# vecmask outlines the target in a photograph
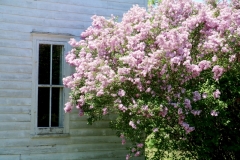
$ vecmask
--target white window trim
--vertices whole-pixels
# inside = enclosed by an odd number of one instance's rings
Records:
[[[64,46],[64,54],[71,49],[71,47],[68,43],[69,39],[75,37],[69,34],[58,34],[48,33],[36,32],[32,32],[33,51],[32,54],[32,100],[31,119],[31,134],[33,138],[42,137],[60,137],[67,136],[69,133],[69,114],[65,114],[62,107],[62,127],[50,127],[52,128],[46,127],[47,128],[41,127],[37,127],[37,116],[38,104],[37,106],[38,98],[38,63],[39,55],[38,51],[39,49],[39,45],[41,42],[44,43],[62,45]],[[71,74],[71,68],[68,64],[64,63],[63,64],[63,77],[65,77],[70,74]],[[64,103],[67,102],[69,93],[69,89],[63,88],[63,106],[64,108]]]

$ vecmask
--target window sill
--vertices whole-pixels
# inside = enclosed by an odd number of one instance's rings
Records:
[[[60,134],[56,133],[57,134],[52,133],[50,134],[41,134],[31,135],[31,138],[35,139],[36,138],[63,138],[68,137],[71,135],[68,133],[64,133]]]

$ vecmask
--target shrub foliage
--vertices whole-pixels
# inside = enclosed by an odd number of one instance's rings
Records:
[[[239,57],[240,49],[240,16],[239,1],[236,0],[230,3],[224,1],[218,3],[213,0],[209,0],[204,4],[194,2],[190,0],[163,0],[158,6],[152,7],[147,10],[138,6],[134,6],[125,14],[120,22],[113,16],[109,19],[99,16],[93,16],[92,26],[82,33],[80,42],[72,38],[69,42],[73,48],[66,56],[66,61],[75,68],[75,73],[63,79],[64,85],[72,90],[64,110],[69,113],[75,105],[79,112],[79,116],[88,115],[88,120],[90,124],[109,114],[117,114],[116,120],[112,121],[110,125],[121,139],[123,146],[128,138],[132,143],[126,159],[135,156],[139,156],[144,153],[145,141],[148,137],[148,146],[155,149],[152,159],[158,160],[171,155],[171,159],[239,159],[240,143],[239,135],[240,131],[240,111],[240,72]]]

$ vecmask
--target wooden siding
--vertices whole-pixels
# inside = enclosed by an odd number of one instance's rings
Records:
[[[63,34],[70,34],[77,38],[87,27],[91,25],[91,16],[95,14],[109,17],[113,14],[121,19],[122,15],[134,4],[138,4],[141,6],[147,6],[147,0],[90,0],[86,1],[80,0],[0,0],[0,160],[56,160],[86,160],[90,159],[103,160],[121,160],[125,159],[126,152],[125,147],[121,145],[121,139],[115,136],[115,134],[108,126],[110,116],[101,121],[96,123],[91,126],[87,125],[86,117],[79,117],[75,111],[69,115],[68,134],[43,136],[34,136],[31,131],[32,123],[31,119],[33,100],[33,77],[35,74],[32,69],[34,65],[33,59],[34,49],[33,38],[30,32],[39,32]]]

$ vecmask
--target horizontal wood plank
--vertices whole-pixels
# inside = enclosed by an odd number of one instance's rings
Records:
[[[0,47],[9,47],[16,48],[31,49],[32,47],[32,41],[23,41],[23,40],[16,43],[13,43],[13,41],[8,39],[0,39]]]
[[[32,72],[32,65],[22,65],[6,64],[0,64],[0,72],[15,73],[26,73],[31,74]]]
[[[22,152],[20,152],[19,148],[11,148],[11,150],[10,151],[7,147],[5,148],[0,148],[0,154],[2,151],[2,154],[21,154],[21,158],[25,160],[32,160],[34,156],[34,160],[47,160],[51,157],[52,160],[67,160],[80,159],[85,160],[92,159],[107,158],[111,158],[114,160],[114,158],[121,158],[119,157],[125,158],[127,152],[123,150],[109,151],[94,151],[94,153],[90,151],[88,152],[80,152],[73,150],[72,149],[71,153],[67,152],[69,150],[65,150],[65,152],[58,152],[57,151],[55,147],[48,146],[50,147],[46,147],[40,148],[41,147],[29,148],[31,147],[22,149]]]
[[[81,128],[81,129],[86,128],[108,128],[109,126],[109,121],[99,121],[95,123],[94,123],[91,125],[87,124],[87,121],[72,121],[70,124],[70,129],[74,129]]]
[[[64,23],[66,23],[69,21],[79,21],[77,22],[91,21],[91,16],[94,14],[80,13],[68,12],[68,13],[60,11],[54,11],[48,10],[50,11],[27,8],[29,9],[19,7],[11,6],[0,6],[0,13],[5,14],[16,15],[28,17],[42,18],[50,20],[63,20],[67,21]],[[9,12],[10,11],[12,12]]]
[[[7,122],[1,121],[0,124],[0,131],[6,131],[15,130],[17,133],[17,130],[30,130],[30,122]],[[2,144],[2,141],[1,142]]]
[[[41,18],[26,16],[14,15],[6,14],[2,14],[2,19],[1,17],[0,21],[8,23],[23,24],[27,25],[25,24],[36,26],[53,27],[62,28],[79,29],[83,29],[84,27],[84,23],[81,21],[71,21],[61,20]]]
[[[32,25],[22,24],[11,23],[1,22],[0,29],[3,30],[12,31],[21,32],[25,32],[30,33],[34,31],[44,32],[55,33],[61,33],[75,35],[77,37],[79,37],[81,33],[84,29],[77,29],[65,28],[51,27],[43,26],[36,26]],[[88,22],[86,26],[89,26],[90,22],[89,23]],[[85,26],[85,23],[84,24]]]
[[[29,114],[31,111],[31,106],[2,106],[1,104],[0,109],[0,113],[3,114]]]
[[[32,76],[31,74],[21,73],[23,74],[13,73],[15,74],[11,73],[1,73],[0,80],[7,81],[7,80],[11,80],[20,81],[19,83],[21,83],[21,81],[30,81],[32,80]]]
[[[9,39],[13,40],[26,41],[32,41],[31,33],[30,35],[29,33],[17,32],[4,30],[0,30],[0,39],[6,39],[10,40]],[[0,6],[0,14],[2,10],[1,11],[1,7],[3,8],[5,7]]]
[[[16,48],[6,47],[0,47],[0,55],[1,57],[5,55],[5,56],[9,56],[22,57],[32,57],[32,49],[26,49],[18,48],[16,53]],[[27,35],[30,35],[28,32]],[[26,34],[25,32],[24,34]]]
[[[4,89],[0,89],[0,97],[4,97],[8,98],[6,97],[19,98],[31,98],[32,96],[32,91],[30,90],[20,90],[6,89],[2,90]]]
[[[53,3],[49,3],[49,1],[24,1],[21,2],[17,0],[11,0],[11,2],[10,2],[7,0],[1,0],[0,3],[0,5],[7,6],[12,6],[24,8],[28,8],[40,10],[57,11],[65,12],[66,14],[69,12],[85,14],[94,15],[94,14],[99,15],[106,15],[106,13],[110,13],[111,15],[111,12],[106,12],[106,8],[107,10],[110,6],[107,5],[107,1],[98,0],[84,1],[74,1],[66,3],[67,2],[61,3]],[[128,8],[124,9],[126,10],[130,9]],[[57,5],[58,7],[55,6]]]
[[[116,132],[111,129],[107,128],[98,129],[92,128],[90,129],[86,128],[88,129],[84,128],[86,129],[71,129],[70,131],[70,135],[73,136],[105,136],[114,135],[115,133]]]
[[[31,98],[6,98],[0,97],[0,105],[3,106],[30,106],[32,102]]]
[[[11,81],[13,80],[5,81],[1,80],[0,83],[0,89],[17,89],[28,90],[32,88],[32,82],[28,81],[30,82],[26,81],[20,81],[22,82],[18,81]]]
[[[0,114],[0,122],[30,122],[30,114]]]
[[[1,154],[1,151],[0,154],[0,159],[3,160],[19,160],[21,157],[21,155],[5,155]]]
[[[119,137],[115,136],[86,136],[84,137],[72,137],[56,138],[42,138],[36,139],[24,138],[18,139],[14,138],[8,139],[1,139],[0,147],[23,147],[41,145],[69,145],[73,144],[78,145],[93,144],[103,144],[114,143],[120,146],[121,140]],[[25,126],[26,128],[27,126],[27,122]],[[1,123],[0,125],[1,127]]]
[[[30,57],[18,57],[5,55],[1,55],[0,62],[0,64],[12,64],[12,65],[16,64],[19,65],[17,64],[28,65],[32,65],[32,58]],[[17,50],[15,47],[15,51]]]
[[[19,131],[15,132],[17,131],[13,131],[9,130],[11,131],[0,131],[0,142],[2,138],[3,139],[7,139],[22,138],[29,138],[30,136],[30,130],[23,130]],[[1,150],[0,152],[1,154]]]

